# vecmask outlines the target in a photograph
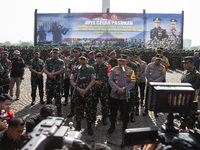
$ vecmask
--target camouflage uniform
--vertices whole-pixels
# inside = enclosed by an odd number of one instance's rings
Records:
[[[61,96],[62,80],[62,74],[58,74],[60,75],[56,75],[55,79],[51,79],[48,75],[47,77],[46,84],[46,90],[47,104],[52,104],[52,99],[54,96],[55,102],[56,107],[57,105],[58,111],[61,110]],[[51,73],[56,72],[63,68],[64,68],[64,64],[63,60],[59,59],[61,58],[56,59],[50,58],[46,60],[45,65],[47,71]]]
[[[105,125],[107,124],[106,117],[108,114],[109,109],[108,94],[108,74],[109,74],[111,70],[111,66],[108,63],[104,62],[104,63],[100,65],[96,62],[93,66],[95,70],[96,74],[96,80],[100,82],[101,84],[101,86],[99,87],[95,87],[94,92],[94,107],[93,105],[94,110],[93,115],[96,121],[96,116],[98,100],[99,98],[101,102],[101,106],[102,118],[103,124]]]
[[[8,93],[9,88],[9,84],[10,80],[9,73],[12,67],[12,62],[8,59],[5,61],[4,62],[1,58],[0,60],[0,65],[2,65],[3,72],[0,76],[0,94],[4,93]],[[2,86],[2,91],[1,88],[1,84]]]
[[[43,102],[43,97],[44,93],[43,88],[43,77],[42,75],[38,78],[37,74],[36,74],[32,72],[31,73],[31,83],[32,91],[31,96],[34,102],[36,100],[34,100],[36,96],[37,85],[39,89],[40,102]],[[41,72],[43,68],[44,64],[44,61],[41,59],[39,58],[37,59],[33,58],[35,59],[31,59],[30,64],[30,66],[28,66],[38,72]]]
[[[138,91],[138,84],[136,79],[135,84],[135,85],[130,91],[131,98],[130,99],[130,109],[131,117],[131,121],[134,122],[134,114],[132,114],[136,111],[134,109],[137,104],[138,102],[139,104]],[[137,64],[129,60],[127,64],[126,65],[132,69],[136,75],[139,73],[139,67],[138,69]]]
[[[192,71],[187,71],[187,70],[183,72],[181,79],[181,83],[189,83],[193,85],[194,87],[194,84],[197,79],[199,75],[199,73],[194,67]]]
[[[81,121],[82,113],[84,110],[85,109],[86,114],[86,118],[87,122],[91,123],[93,122],[92,117],[92,112],[91,114],[92,106],[92,90],[88,90],[86,95],[83,97],[81,96],[77,90],[76,91],[74,96],[75,110],[76,117],[76,121],[79,122]],[[82,89],[86,89],[88,85],[91,81],[92,78],[96,79],[95,78],[95,71],[93,67],[88,65],[85,65],[87,66],[81,68],[80,71],[79,77],[78,79],[77,86]],[[75,81],[77,77],[79,69],[78,71],[78,67],[80,66],[75,66],[72,71],[72,73],[70,79],[71,80],[73,79]]]
[[[89,59],[87,63],[88,65],[93,66],[91,65],[95,64],[96,61],[95,60],[91,60]]]

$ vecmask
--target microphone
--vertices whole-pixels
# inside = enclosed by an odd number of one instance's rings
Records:
[[[84,148],[86,150],[91,150],[90,146],[83,142],[83,141],[69,137],[65,137],[63,140],[63,145],[64,145],[70,148],[75,149],[83,149]]]
[[[122,67],[122,71],[125,72],[125,68],[123,64]]]
[[[82,67],[82,66],[81,64],[78,68],[79,71]]]

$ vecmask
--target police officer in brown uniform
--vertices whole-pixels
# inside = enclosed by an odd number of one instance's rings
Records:
[[[128,123],[129,114],[128,107],[129,109],[129,104],[126,100],[127,96],[126,98],[127,95],[129,100],[130,96],[130,90],[134,87],[136,80],[134,71],[130,68],[126,66],[126,60],[127,56],[123,54],[120,54],[118,60],[118,66],[117,66],[113,68],[108,81],[112,89],[111,91],[110,98],[111,96],[110,103],[110,113],[111,111],[110,119],[111,125],[108,131],[108,133],[112,133],[115,129],[115,124],[118,110],[120,105],[122,105],[123,108],[122,113],[124,124],[123,129],[125,129],[126,128]],[[125,111],[125,115],[124,113]]]
[[[165,65],[164,67],[161,63],[162,58],[163,60],[163,56],[161,55],[156,55],[156,59],[155,62],[153,62],[149,64],[148,65],[146,68],[145,74],[147,79],[147,87],[146,94],[145,105],[145,109],[143,113],[143,115],[146,115],[148,112],[147,103],[148,103],[147,101],[149,88],[148,85],[149,87],[149,82],[162,82],[165,78],[166,74]],[[157,114],[154,115],[157,117]]]

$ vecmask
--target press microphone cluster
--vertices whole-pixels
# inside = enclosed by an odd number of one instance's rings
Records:
[[[125,68],[123,64],[122,67],[122,71],[125,72]]]

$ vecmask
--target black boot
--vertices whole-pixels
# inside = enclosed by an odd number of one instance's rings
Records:
[[[134,115],[134,113],[131,113],[130,118],[131,122],[135,122]]]
[[[75,115],[74,108],[75,110],[74,106],[71,106],[71,112],[66,116],[69,118],[73,117]]]
[[[88,135],[93,135],[92,123],[87,123],[87,127]]]
[[[102,117],[102,121],[103,125],[107,125],[108,123],[106,119],[106,115],[103,115]]]
[[[60,118],[62,116],[61,104],[57,106],[57,114]]]
[[[140,108],[136,107],[136,113],[135,111],[136,116],[139,116],[139,109]]]
[[[32,101],[31,105],[33,106],[35,103],[35,97],[32,97]]]
[[[45,104],[44,99],[43,101],[43,96],[40,97],[40,102],[41,104]]]
[[[76,131],[80,131],[81,129],[81,121],[77,121],[75,129]]]
[[[69,105],[68,104],[68,97],[66,98],[65,96],[65,100],[63,104],[65,106]]]
[[[144,116],[148,115],[148,111],[145,107],[143,114],[143,116]]]
[[[115,122],[111,122],[111,125],[109,129],[108,130],[109,135],[110,134],[114,132],[115,128]]]

